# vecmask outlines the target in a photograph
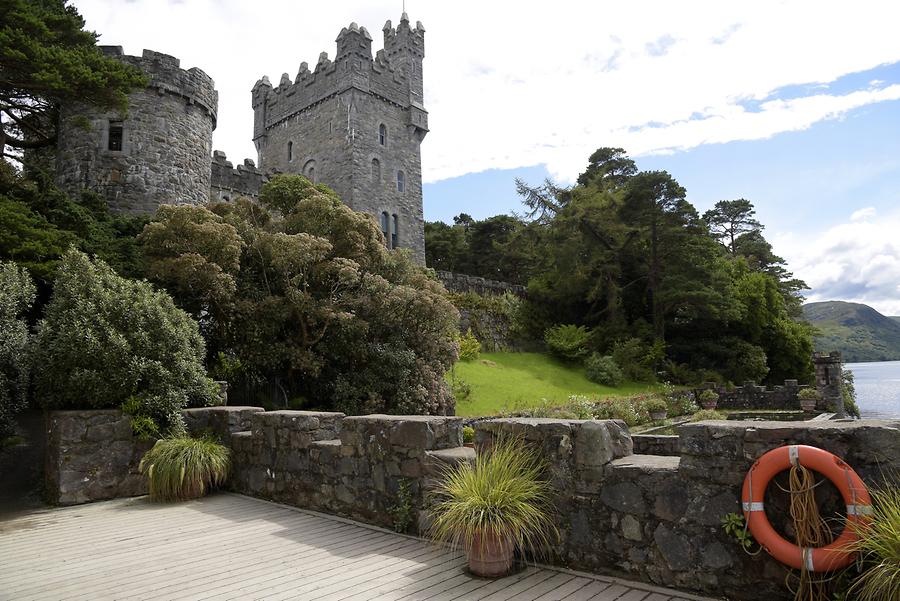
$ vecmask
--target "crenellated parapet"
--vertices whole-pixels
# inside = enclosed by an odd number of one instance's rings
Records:
[[[173,56],[151,50],[144,49],[141,56],[125,55],[121,46],[100,46],[106,56],[115,58],[120,61],[138,68],[149,78],[148,89],[155,90],[158,94],[180,97],[187,103],[201,107],[211,118],[215,129],[217,118],[218,93],[215,89],[213,79],[199,68],[194,67],[187,70],[180,68],[180,60]]]
[[[269,179],[269,175],[257,168],[253,160],[248,158],[235,167],[228,159],[224,152],[216,150],[213,154],[211,165],[210,199],[214,201],[223,201],[228,202],[240,197],[257,198],[262,185]]]

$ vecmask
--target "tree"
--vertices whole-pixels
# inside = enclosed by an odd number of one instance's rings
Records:
[[[85,24],[75,7],[62,0],[0,0],[0,156],[20,159],[22,150],[46,147],[55,143],[58,109],[62,103],[81,102],[107,108],[126,109],[128,91],[146,84],[146,79],[139,69],[104,56],[96,44],[98,34],[83,30]]]
[[[15,415],[27,406],[28,391],[31,373],[30,356],[32,337],[25,316],[35,299],[35,287],[27,271],[10,262],[0,262],[0,440],[15,433]]]
[[[115,408],[132,399],[142,414],[153,419],[161,430],[181,430],[181,411],[185,406],[213,404],[217,398],[215,385],[206,375],[203,365],[205,346],[196,322],[185,312],[177,308],[168,294],[155,290],[148,282],[123,279],[101,260],[92,261],[83,253],[73,249],[65,254],[58,269],[52,297],[38,326],[36,352],[41,361],[36,373],[36,396],[45,407],[56,409]]]
[[[733,257],[737,254],[736,241],[740,236],[750,232],[760,233],[763,227],[755,218],[755,209],[750,201],[742,199],[727,201],[718,201],[714,208],[705,212],[703,218],[714,237],[724,244]]]
[[[592,185],[612,189],[621,188],[630,178],[639,172],[633,160],[628,157],[624,149],[620,148],[600,147],[589,158],[588,168],[576,179],[578,184],[584,186]]]
[[[446,298],[444,289],[402,251],[387,251],[378,224],[368,215],[352,211],[331,191],[300,176],[278,175],[264,186],[258,204],[245,199],[204,208],[179,206],[163,208],[141,236],[148,273],[188,306],[216,296],[218,300],[205,305],[211,348],[239,359],[251,375],[280,383],[291,398],[305,398],[308,405],[354,413],[445,413],[453,409],[452,394],[443,377],[456,358],[455,338],[459,315]],[[218,284],[226,276],[233,278],[234,288]],[[190,269],[165,269],[188,261]]]

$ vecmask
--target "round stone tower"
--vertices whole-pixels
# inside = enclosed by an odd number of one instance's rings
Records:
[[[61,107],[56,167],[56,183],[69,194],[77,194],[83,189],[89,189],[103,195],[112,211],[123,213],[153,213],[160,204],[200,204],[208,201],[210,192],[210,157],[213,131],[216,125],[218,96],[212,79],[200,69],[182,70],[178,58],[145,49],[141,57],[124,55],[121,47],[102,47],[105,54],[141,69],[149,79],[147,87],[130,93],[127,112],[107,111],[84,105],[72,105]]]

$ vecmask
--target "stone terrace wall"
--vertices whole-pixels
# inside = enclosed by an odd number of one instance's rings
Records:
[[[730,390],[721,385],[712,382],[703,384],[696,394],[706,389],[715,390],[719,396],[718,407],[726,409],[773,409],[800,410],[800,404],[797,396],[800,390],[808,387],[804,385],[799,385],[797,380],[785,380],[784,385],[774,387],[770,390],[751,381],[746,382],[743,386]]]
[[[47,423],[48,443],[45,467],[46,490],[49,502],[66,505],[147,494],[146,480],[137,472],[139,460],[154,443],[137,441],[133,436],[129,417],[118,410],[91,410],[87,411],[56,411],[49,414]]]
[[[900,421],[838,422],[703,422],[681,426],[680,457],[625,454],[630,443],[607,427],[608,437],[595,422],[556,422],[551,420],[513,419],[478,423],[475,447],[489,444],[499,432],[524,436],[550,463],[562,540],[555,561],[567,566],[597,572],[616,570],[639,580],[747,600],[791,599],[783,586],[786,569],[763,552],[752,558],[721,530],[720,521],[725,514],[739,511],[740,484],[753,462],[766,451],[787,444],[808,444],[820,447],[846,459],[870,485],[880,481],[882,474],[898,473],[900,466]]]
[[[224,152],[216,150],[213,154],[211,164],[210,201],[233,201],[240,197],[258,198],[261,187],[270,178],[257,168],[253,160],[247,159],[235,168]]]
[[[472,276],[446,271],[436,270],[436,274],[438,278],[448,291],[455,292],[473,292],[479,294],[495,294],[500,295],[508,292],[520,296],[525,296],[527,290],[525,286],[483,278],[484,277]]]

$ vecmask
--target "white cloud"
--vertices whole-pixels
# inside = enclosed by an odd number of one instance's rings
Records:
[[[805,280],[811,289],[808,301],[839,300],[868,304],[885,315],[900,315],[900,217],[900,213],[883,216],[874,221],[855,220],[855,214],[875,209],[868,208],[854,213],[850,222],[834,226],[822,232],[806,235],[792,235],[773,237],[774,249],[787,259],[790,267],[797,277]]]
[[[853,212],[850,218],[852,222],[865,221],[876,216],[877,212],[874,207],[866,207]]]
[[[668,152],[710,143],[763,138],[808,127],[818,121],[838,117],[857,107],[900,98],[900,85],[871,81],[866,88],[835,95],[817,84],[900,60],[900,38],[895,31],[900,4],[871,1],[856,2],[850,11],[843,2],[719,1],[588,3],[578,0],[547,2],[494,3],[461,1],[409,3],[410,17],[426,24],[426,100],[432,130],[423,146],[424,179],[431,181],[489,169],[545,164],[556,177],[570,181],[583,167],[591,151],[601,145],[620,145],[635,155]],[[220,95],[219,123],[214,144],[234,160],[256,156],[249,138],[253,129],[248,90],[262,74],[277,80],[282,72],[294,75],[301,60],[313,63],[321,50],[334,54],[334,37],[352,20],[368,27],[380,48],[379,32],[386,18],[398,21],[397,2],[300,3],[282,0],[257,3],[193,0],[163,4],[158,0],[74,0],[92,27],[103,34],[102,43],[123,45],[132,55],[147,47],[181,57],[184,67],[198,66],[215,78]],[[751,110],[746,104],[763,101],[780,87],[808,83],[809,94],[787,100],[770,100]]]

